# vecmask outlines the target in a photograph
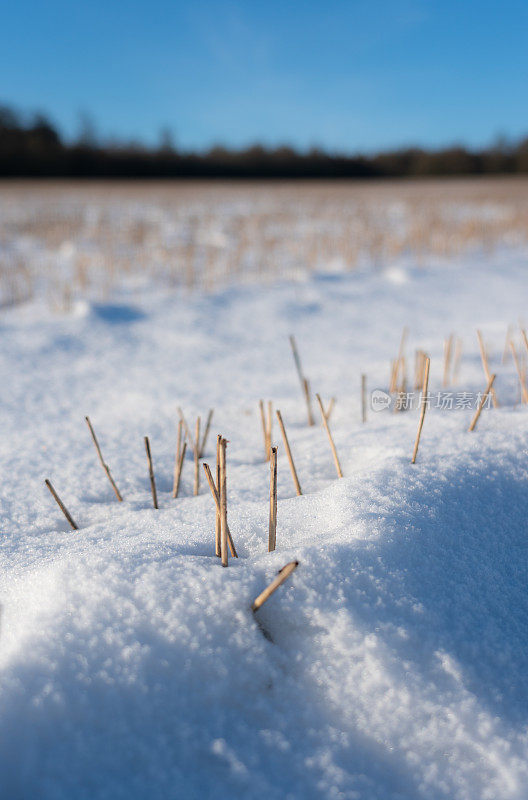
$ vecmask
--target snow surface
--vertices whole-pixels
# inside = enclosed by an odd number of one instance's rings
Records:
[[[526,314],[527,252],[504,248],[418,268],[403,259],[374,274],[325,272],[298,282],[189,295],[133,286],[106,304],[77,303],[72,314],[56,317],[39,301],[3,311],[1,319],[2,538],[0,664],[0,771],[3,797],[56,799],[215,798],[357,798],[361,800],[504,799],[528,797],[528,420],[511,359],[501,364],[506,329]],[[501,409],[484,411],[475,433],[467,433],[472,410],[428,410],[416,466],[410,464],[418,413],[370,413],[366,426],[360,421],[360,372],[367,372],[369,389],[387,389],[390,361],[396,355],[403,325],[409,325],[408,359],[419,346],[431,355],[431,390],[441,389],[443,339],[453,331],[465,340],[457,391],[481,391],[485,385],[474,328],[481,328],[490,352]],[[170,495],[179,404],[190,422],[214,405],[215,414],[205,460],[213,463],[216,432],[228,438],[228,517],[240,558],[224,569],[213,553],[214,506],[203,476],[200,497],[192,497],[192,458],[184,466],[181,498]],[[272,435],[280,450],[277,552],[267,554],[269,466],[264,462],[258,399],[271,399],[283,414],[304,495],[296,497],[276,423]],[[313,391],[338,398],[331,424],[345,477],[338,481],[323,427],[309,427],[287,340],[294,332]],[[295,557],[301,566],[256,615],[274,641],[265,638],[249,606],[282,565]],[[100,466],[83,418],[91,417],[105,457],[125,500],[119,505]],[[143,435],[150,435],[161,510],[152,509]],[[43,484],[48,476],[81,528],[72,532]]]

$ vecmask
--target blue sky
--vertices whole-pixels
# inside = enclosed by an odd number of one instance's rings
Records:
[[[287,143],[303,148],[318,145],[330,150],[367,151],[411,144],[435,146],[448,143],[485,144],[501,133],[515,138],[528,132],[528,1],[480,2],[421,0],[329,2],[227,2],[220,0],[187,3],[135,0],[120,3],[100,0],[20,0],[3,6],[0,29],[0,102],[26,110],[44,110],[68,137],[77,132],[80,111],[91,114],[100,134],[155,143],[164,124],[173,129],[178,146],[201,149],[215,143],[239,146],[258,141],[271,145]]]

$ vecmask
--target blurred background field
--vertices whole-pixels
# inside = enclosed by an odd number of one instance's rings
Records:
[[[213,289],[232,284],[303,279],[308,273],[379,269],[402,260],[421,266],[433,259],[525,243],[528,237],[528,177],[466,178],[412,180],[267,182],[185,181],[5,181],[0,184],[0,306],[8,307],[33,299],[42,299],[57,311],[67,311],[77,299],[105,300],[122,287],[140,292],[148,286]]]

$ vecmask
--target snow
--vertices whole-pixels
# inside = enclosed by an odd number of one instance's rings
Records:
[[[528,502],[527,417],[511,358],[502,364],[505,330],[525,315],[526,249],[503,247],[417,267],[410,257],[396,259],[375,273],[326,271],[296,281],[189,294],[138,283],[123,286],[107,303],[78,300],[69,314],[56,315],[39,299],[2,311],[0,442],[3,457],[0,670],[0,768],[5,798],[81,799],[160,798],[357,798],[361,800],[506,800],[528,796]],[[443,340],[453,331],[465,342],[456,391],[480,392],[485,386],[475,329],[483,329],[501,408],[484,410],[475,433],[466,431],[474,409],[428,409],[416,465],[410,465],[419,411],[370,413],[366,426],[360,422],[360,375],[367,372],[369,391],[386,388],[404,324],[409,327],[408,360],[419,346],[431,355],[431,392],[441,391]],[[216,432],[228,438],[228,521],[240,558],[223,569],[213,550],[214,505],[202,474],[200,496],[192,497],[192,456],[185,461],[180,498],[171,497],[178,405],[190,421],[215,409],[205,460],[213,464]],[[258,401],[262,398],[281,408],[304,494],[297,498],[276,422],[272,436],[279,449],[277,551],[267,554],[269,467],[264,460]],[[322,425],[309,427],[288,341],[294,332],[312,389],[338,401],[330,421],[345,478],[338,480]],[[250,603],[285,563],[297,558],[298,569],[254,617]],[[88,413],[124,502],[118,503],[101,467],[83,419]],[[160,509],[152,509],[143,435],[150,436]],[[73,532],[44,486],[48,476],[81,529]]]

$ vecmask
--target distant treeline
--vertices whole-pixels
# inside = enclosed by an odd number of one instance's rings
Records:
[[[179,152],[168,140],[155,149],[133,144],[104,144],[91,135],[80,136],[74,144],[65,142],[55,127],[45,116],[38,115],[24,122],[13,110],[0,107],[0,177],[202,178],[355,178],[506,174],[528,173],[528,137],[516,143],[500,142],[482,150],[469,150],[459,145],[435,151],[418,148],[408,148],[366,156],[330,154],[318,149],[300,153],[286,146],[270,149],[256,145],[243,150],[230,150],[223,147],[215,147],[204,153]]]

